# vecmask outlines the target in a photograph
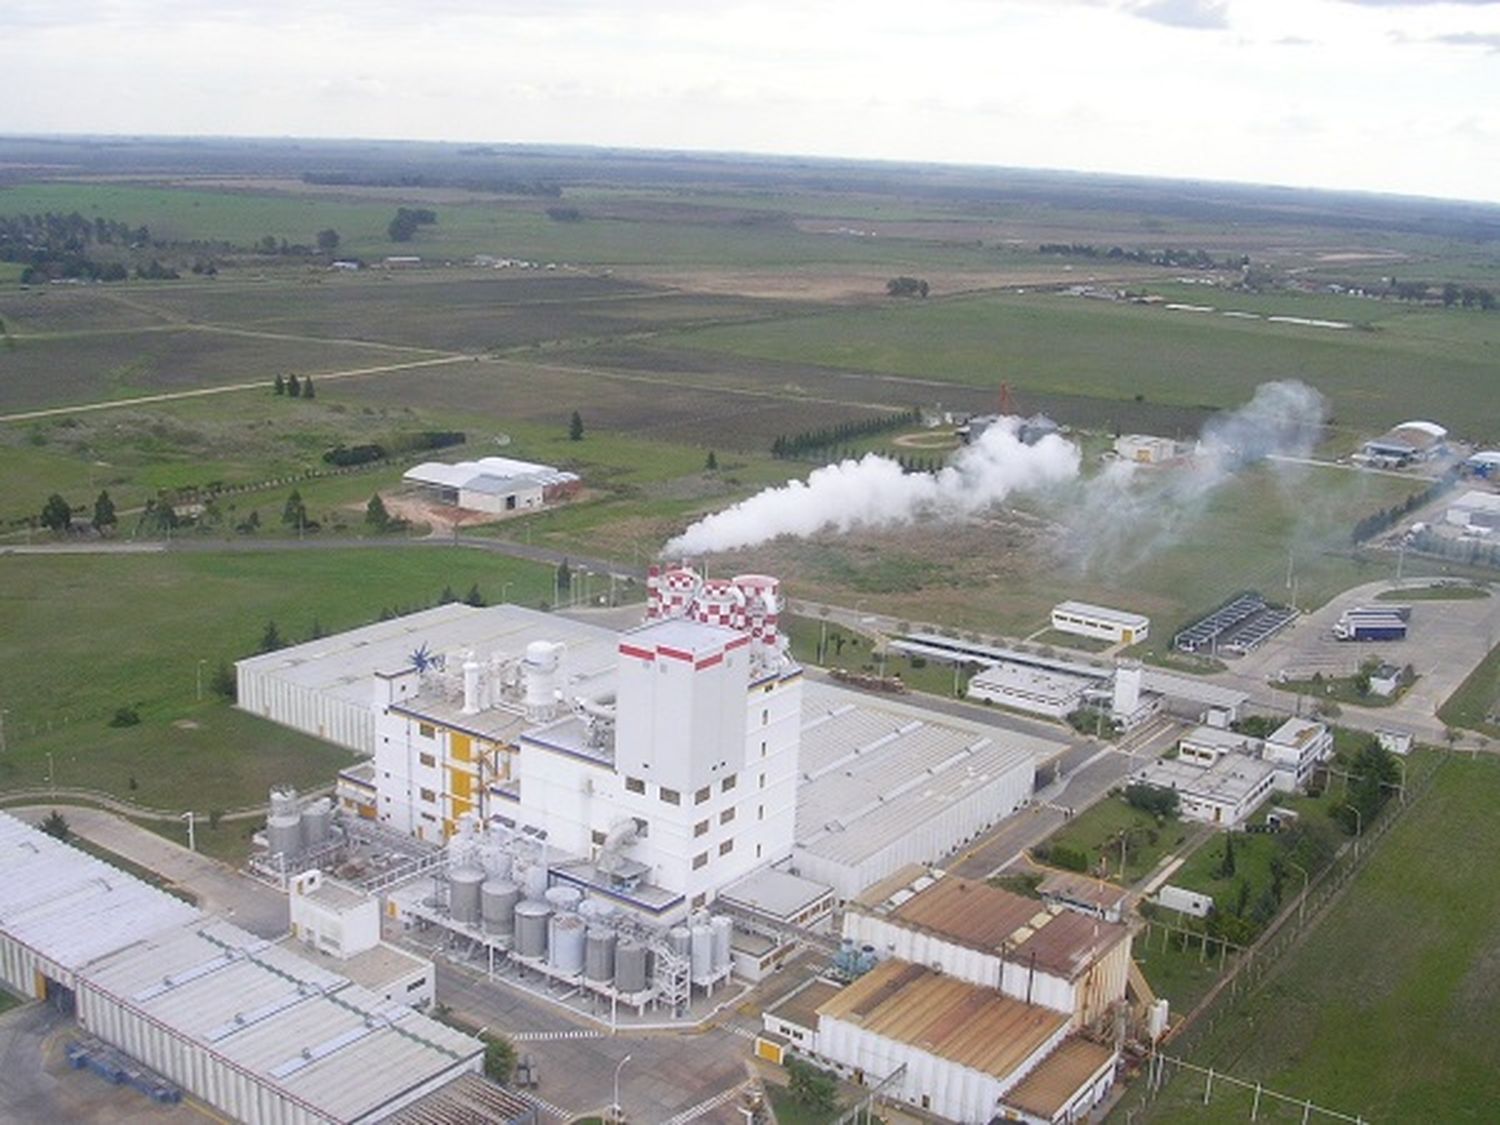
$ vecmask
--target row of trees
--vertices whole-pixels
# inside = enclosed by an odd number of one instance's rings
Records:
[[[438,215],[431,209],[400,207],[388,226],[388,235],[393,242],[409,242],[421,226],[436,224]]]
[[[882,415],[857,422],[850,421],[790,435],[780,435],[772,442],[771,453],[776,459],[797,459],[825,453],[830,448],[844,445],[849,442],[917,424],[921,418],[920,409],[913,408],[899,413]]]
[[[1220,262],[1203,249],[1192,250],[1169,248],[1155,250],[1135,249],[1128,250],[1116,245],[1104,249],[1092,244],[1076,243],[1041,243],[1038,248],[1039,254],[1133,262],[1181,268],[1206,269],[1217,267],[1239,269],[1250,264],[1247,256],[1227,257]]]
[[[1410,495],[1401,503],[1366,516],[1357,521],[1351,532],[1351,541],[1356,544],[1362,543],[1399,523],[1405,516],[1427,504],[1452,488],[1459,478],[1456,468],[1450,470],[1421,491]]]
[[[889,279],[886,285],[887,295],[893,297],[911,297],[926,298],[929,294],[930,288],[927,280],[904,275]]]
[[[1392,277],[1381,295],[1403,301],[1418,302],[1434,302],[1440,300],[1444,307],[1478,308],[1485,311],[1495,310],[1497,303],[1494,292],[1486,287],[1460,284],[1453,282],[1440,283],[1420,280],[1402,280]]]
[[[312,377],[306,376],[299,380],[298,376],[294,373],[284,378],[278,372],[273,383],[273,395],[306,399],[310,400],[316,397]]]
[[[65,532],[71,529],[74,509],[60,493],[53,493],[48,497],[38,518],[41,526],[57,533]],[[99,532],[106,533],[117,525],[118,519],[115,505],[107,490],[102,490],[94,502],[92,525]]]

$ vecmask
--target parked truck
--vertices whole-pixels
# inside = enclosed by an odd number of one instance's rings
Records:
[[[1406,639],[1408,623],[1404,616],[1395,612],[1358,610],[1345,612],[1333,628],[1335,638],[1342,641],[1397,641]]]

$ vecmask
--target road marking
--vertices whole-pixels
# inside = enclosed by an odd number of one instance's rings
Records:
[[[522,1032],[511,1033],[508,1037],[514,1042],[537,1042],[605,1038],[608,1034],[602,1030],[588,1029],[567,1029],[569,1030]]]
[[[662,1125],[686,1125],[727,1104],[739,1096],[741,1092],[751,1086],[755,1080],[747,1080],[708,1099],[666,1120]]]

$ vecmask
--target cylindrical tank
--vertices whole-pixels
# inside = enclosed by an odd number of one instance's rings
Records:
[[[476,867],[463,866],[449,871],[449,916],[456,922],[471,925],[478,925],[481,915],[481,887],[485,878],[483,870]]]
[[[481,903],[484,929],[487,934],[508,935],[513,934],[515,909],[520,897],[520,889],[513,883],[505,880],[489,879],[481,885]]]
[[[301,814],[301,829],[303,846],[309,848],[315,847],[327,841],[330,835],[333,813],[332,803],[328,798],[324,797],[311,802],[304,807]]]
[[[527,645],[523,665],[525,689],[524,704],[528,717],[534,720],[549,718],[555,709],[559,663],[561,645],[544,641],[534,641]]]
[[[554,914],[550,923],[548,961],[561,973],[571,975],[583,972],[585,960],[586,926],[576,914],[563,914]]]
[[[691,930],[691,974],[694,979],[706,979],[713,974],[713,933],[711,927],[706,925],[695,925]]]
[[[273,814],[268,817],[266,829],[269,852],[274,855],[288,856],[302,851],[302,819],[295,810],[289,814]]]
[[[526,900],[517,904],[514,911],[515,937],[514,949],[521,957],[540,958],[546,954],[548,939],[548,920],[552,910],[546,903],[534,900]]]
[[[587,929],[585,957],[585,976],[592,981],[604,982],[612,979],[615,969],[616,934],[613,930],[605,927],[593,926]]]
[[[647,988],[649,948],[631,937],[622,937],[618,942],[615,949],[614,985],[619,992],[627,994],[639,993]]]
[[[269,800],[269,815],[281,817],[299,815],[298,795],[295,788],[287,787],[278,787],[270,789]]]
[[[463,700],[462,713],[468,715],[476,714],[482,709],[480,695],[482,665],[471,656],[462,664],[463,688]]]
[[[687,926],[673,926],[668,933],[668,944],[673,953],[683,957],[690,953],[691,933]]]
[[[522,872],[522,881],[523,889],[527,898],[544,899],[547,888],[547,870],[542,864],[533,861],[526,865]]]
[[[717,973],[729,967],[732,955],[732,938],[733,924],[731,919],[725,916],[715,916],[711,923],[713,941],[712,956],[713,968]]]
[[[582,899],[582,892],[578,888],[567,885],[559,885],[549,888],[545,893],[545,899],[551,906],[555,913],[572,913],[576,911]]]

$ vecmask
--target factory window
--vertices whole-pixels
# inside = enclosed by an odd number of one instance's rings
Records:
[[[696,910],[703,908],[706,904],[706,893],[700,893],[694,897],[691,903],[691,909]]]
[[[435,802],[435,795],[433,790],[424,788],[420,790],[420,796],[422,801],[429,803]]]
[[[422,753],[418,756],[421,766],[432,768],[436,766],[435,758],[432,754]]]
[[[660,799],[664,802],[673,805],[680,805],[681,799],[679,791],[665,787],[661,787],[659,791]]]
[[[762,725],[768,725],[769,719],[769,709],[763,709],[762,716]]]
[[[429,822],[436,823],[436,817],[432,813],[421,813],[421,818]]]
[[[722,791],[727,792],[735,788],[737,783],[737,775],[731,774],[724,778],[722,782]]]
[[[708,864],[708,852],[698,853],[693,859],[692,864],[693,869],[700,869]]]
[[[627,776],[625,780],[625,788],[630,792],[640,794],[644,794],[645,790],[645,783],[640,779]]]
[[[759,775],[759,787],[763,790],[766,786],[766,780],[767,776],[764,772]]]
[[[705,819],[696,823],[694,827],[694,836],[698,837],[706,834],[709,829],[709,821]]]
[[[719,820],[720,824],[726,824],[734,820],[736,813],[736,808],[732,806],[723,810],[720,815]]]
[[[647,821],[641,818],[637,817],[633,819],[637,829],[637,835],[642,838],[649,836],[649,826]]]
[[[606,841],[606,833],[599,830],[593,830],[591,833],[591,839],[594,846],[602,846]]]
[[[756,848],[756,854],[755,852],[756,859],[760,859],[762,856],[762,845],[757,843]]]
[[[764,757],[767,755],[767,741],[761,741],[760,748],[761,756]]]
[[[696,791],[695,796],[695,804],[701,804],[707,801],[711,795],[711,786],[706,786]]]
[[[758,819],[763,821],[765,817],[765,812],[764,805],[760,805],[758,808]]]
[[[733,851],[734,842],[731,838],[723,841],[719,846],[719,853],[721,856],[726,855]]]
[[[409,992],[414,992],[424,987],[426,983],[426,978],[424,976],[412,982],[408,985],[406,990]]]
[[[421,736],[425,738],[431,739],[435,737],[435,728],[432,724],[426,723],[419,723],[418,731]]]

